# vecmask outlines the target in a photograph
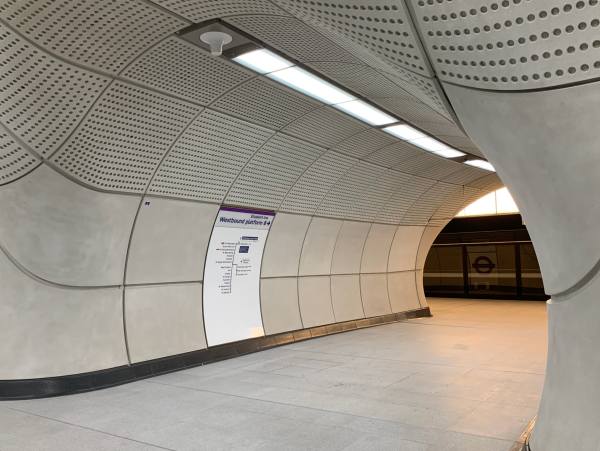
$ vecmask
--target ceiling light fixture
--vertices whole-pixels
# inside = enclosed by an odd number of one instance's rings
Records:
[[[233,60],[250,69],[261,74],[265,74],[290,67],[294,65],[293,63],[266,49],[256,49],[233,58]]]
[[[339,88],[328,82],[297,66],[293,66],[288,68],[270,73],[266,76],[291,88],[330,105],[356,100],[356,98]]]
[[[382,128],[386,132],[425,150],[446,158],[458,158],[466,155],[465,153],[455,149],[436,139],[423,133],[415,128],[407,124],[400,124]]]
[[[394,136],[406,141],[410,141],[426,137],[426,135],[418,130],[406,124],[400,124],[387,127],[382,130]]]
[[[492,172],[497,172],[492,164],[485,160],[479,159],[471,159],[473,160],[468,160],[464,162],[465,164],[482,169]]]
[[[374,127],[387,126],[382,129],[388,133],[436,155],[446,158],[457,158],[465,156],[466,154],[407,124],[403,123],[397,118],[342,89],[309,71],[265,48],[260,48],[243,53],[232,58],[232,60],[256,72],[346,113]]]
[[[333,106],[373,126],[380,126],[390,124],[398,121],[396,118],[384,112],[361,100],[352,100],[352,101],[336,104]]]

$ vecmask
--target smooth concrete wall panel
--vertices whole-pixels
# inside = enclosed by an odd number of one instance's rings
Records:
[[[449,85],[445,87],[467,132],[483,150],[510,191],[519,207],[535,247],[544,280],[546,292],[552,294],[561,293],[578,283],[600,261],[600,240],[597,235],[600,221],[600,203],[597,198],[600,191],[600,153],[598,149],[598,117],[600,113],[600,84],[596,82],[583,85],[541,92],[517,93],[482,92]]]
[[[349,221],[344,221],[338,235],[333,255],[331,270],[331,274],[356,274],[360,272],[360,266],[364,244],[370,228],[371,224],[363,222]]]
[[[303,326],[306,328],[336,322],[333,311],[330,292],[330,276],[317,276],[315,277],[302,277],[298,278],[298,287],[300,308]]]
[[[277,213],[269,232],[262,259],[261,273],[263,277],[297,276],[298,272],[298,267],[303,244],[307,229],[311,220],[311,216],[298,215],[283,213]]]
[[[541,450],[554,451],[571,450],[596,451],[600,442],[600,430],[598,426],[598,420],[600,400],[600,386],[597,379],[600,374],[600,355],[597,350],[600,339],[600,328],[597,321],[600,316],[600,305],[598,297],[600,290],[600,275],[596,275],[587,285],[571,295],[554,297],[547,303],[548,321],[548,351],[545,383],[538,415],[530,443],[533,451]]]
[[[373,224],[369,232],[364,248],[361,264],[361,273],[377,273],[386,272],[387,270],[390,247],[397,227],[392,225]]]
[[[201,281],[203,277],[204,261],[210,236],[219,207],[216,205],[156,198],[145,198],[137,217],[128,257],[126,281],[130,284],[168,282]]]
[[[288,331],[302,329],[302,323],[300,315],[298,300],[298,284],[296,276],[287,278],[282,278],[262,279],[260,287],[261,305],[262,319],[266,335]]]
[[[389,273],[387,276],[388,290],[391,307],[393,313],[401,312],[420,308],[415,275],[415,271],[404,271],[406,272]]]
[[[300,260],[299,275],[319,275],[330,274],[332,258],[335,244],[342,222],[341,220],[330,219],[314,217],[307,231]]]
[[[600,361],[597,350],[600,335],[598,326],[600,282],[598,272],[600,245],[597,232],[600,221],[600,176],[597,117],[600,112],[600,86],[597,82],[541,92],[515,93],[480,92],[449,85],[444,86],[467,132],[483,150],[506,184],[518,205],[536,249],[546,292],[554,295],[549,305],[548,354],[545,383],[538,417],[531,440],[532,450],[559,451],[567,449],[596,450],[600,439],[598,430],[600,396],[597,381],[600,376]]]
[[[41,378],[94,371],[127,364],[122,317],[122,292],[120,288],[84,289],[67,289],[40,282],[22,272],[0,251],[1,300],[0,305],[0,380]]]
[[[139,197],[102,193],[85,188],[73,182],[46,166],[40,166],[34,172],[15,182],[0,188],[0,242],[20,264],[39,277],[58,284],[78,286],[97,286],[122,284],[127,247],[133,221],[139,202]]]
[[[138,362],[187,352],[206,348],[202,312],[202,284],[198,283],[178,284],[126,287],[125,296],[125,313],[129,350],[132,362]]]
[[[392,272],[399,271],[414,270],[416,267],[416,257],[424,227],[422,226],[399,226],[396,231],[391,246],[388,263],[388,271]]]
[[[336,321],[347,321],[359,318],[364,318],[364,314],[360,290],[360,279],[358,274],[350,275],[331,275],[331,290],[332,302]]]
[[[427,256],[432,245],[436,238],[439,234],[443,228],[442,226],[428,226],[424,228],[419,245],[417,255],[416,265],[416,269],[423,269],[426,261]]]
[[[361,274],[360,279],[361,293],[365,315],[367,317],[378,316],[391,313],[391,309],[388,295],[387,280],[387,274]]]

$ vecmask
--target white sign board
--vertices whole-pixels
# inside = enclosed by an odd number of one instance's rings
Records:
[[[227,207],[222,207],[216,219],[209,245],[205,267],[203,290],[204,321],[208,346],[212,346],[264,335],[260,303],[260,279],[262,255],[267,236],[275,213]]]

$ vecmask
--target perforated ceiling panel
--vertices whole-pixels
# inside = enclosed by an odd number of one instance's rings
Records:
[[[406,71],[394,71],[396,72],[386,71],[385,75],[408,92],[414,95],[419,100],[444,116],[450,117],[446,106],[442,100],[441,95],[436,85],[432,79]]]
[[[261,147],[239,174],[226,199],[227,203],[247,205],[272,209],[278,208],[287,192],[309,166],[323,153],[324,149],[284,135],[277,134]]]
[[[443,181],[454,184],[465,185],[489,174],[488,171],[464,165],[461,165],[461,169],[447,176],[443,177]]]
[[[277,0],[277,3],[296,16],[314,23],[325,26],[377,54],[384,59],[393,64],[424,75],[429,75],[428,66],[415,37],[403,2],[399,2],[383,0],[346,0],[342,2],[307,0]]]
[[[325,28],[319,27],[319,31],[322,35],[331,40],[350,53],[358,58],[364,63],[373,68],[395,83],[400,88],[411,94],[419,100],[430,106],[441,114],[447,116],[448,112],[441,98],[435,83],[429,78],[403,68],[397,65],[393,66],[365,48],[341,36],[339,32],[331,31]]]
[[[388,169],[377,178],[376,182],[369,185],[361,192],[357,196],[352,209],[346,216],[347,219],[374,221],[392,195],[406,182],[409,176],[392,170]],[[381,222],[393,222],[386,218],[380,217]]]
[[[11,182],[26,174],[35,168],[41,162],[15,142],[12,138],[4,129],[0,128],[0,185],[6,184]]]
[[[469,186],[480,189],[486,191],[491,191],[502,187],[503,183],[496,174],[491,174],[475,180],[472,182],[468,183]]]
[[[414,99],[414,97],[385,76],[369,66],[335,62],[315,62],[310,64],[310,67],[321,73],[344,86],[365,97],[398,97],[406,99]]]
[[[400,116],[405,120],[413,123],[419,121],[433,121],[446,120],[427,105],[417,101],[413,101],[401,98],[374,98],[372,100],[396,115]]]
[[[199,47],[176,37],[170,37],[147,52],[124,71],[123,76],[149,86],[180,97],[206,105],[245,80],[254,77],[252,73],[243,69],[238,65],[226,62],[223,58],[215,58]]]
[[[331,216],[343,218],[351,217],[355,219],[370,220],[377,212],[377,208],[372,206],[362,211],[357,211],[358,200],[369,188],[377,183],[379,179],[385,171],[385,168],[361,161],[358,162],[332,189],[325,198],[316,213],[325,216]]]
[[[406,212],[415,202],[421,196],[436,182],[433,180],[402,174],[402,183],[392,195],[378,214],[376,220],[380,222],[399,223]]]
[[[333,147],[334,150],[359,158],[361,158],[377,150],[378,149],[398,141],[390,135],[377,129],[369,129],[352,136],[342,141]]]
[[[439,182],[434,185],[420,197],[416,201],[408,210],[401,220],[401,224],[410,225],[425,225],[437,210],[448,201],[448,199],[462,198],[463,187],[461,186]]]
[[[0,65],[3,69],[0,73],[0,118],[6,127],[18,136],[35,151],[42,155],[49,155],[65,140],[110,81],[106,78],[56,60],[34,47],[3,25],[0,25]]]
[[[217,202],[221,202],[237,175],[258,148],[272,136],[273,132],[214,111],[205,110],[195,119],[178,140],[161,165],[150,187],[149,192],[155,194]]]
[[[161,159],[184,128],[199,111],[199,107],[141,88],[116,81],[110,87],[100,98],[75,132],[53,157],[52,161],[70,174],[83,182],[104,190],[132,192],[139,192],[144,190]]]
[[[307,114],[301,117],[284,128],[283,131],[290,134],[328,148],[345,139],[364,130],[367,126],[345,114],[339,112],[330,107],[324,107]]]
[[[600,76],[600,8],[598,0],[551,2],[544,0],[519,1],[459,0],[442,2],[430,0],[413,0],[418,20],[434,64],[443,80],[475,87],[493,89],[529,89],[575,82]]]
[[[448,198],[433,215],[430,221],[430,224],[436,221],[441,224],[451,219],[461,210],[475,200],[485,194],[485,192],[478,189],[467,187],[463,187],[461,196],[458,195]]]
[[[431,121],[417,120],[412,124],[435,136],[461,150],[481,156],[481,152],[466,136],[457,125],[440,117],[438,121]],[[455,141],[453,137],[459,138]]]
[[[420,154],[403,161],[396,166],[395,168],[404,172],[425,177],[436,180],[440,180],[448,175],[460,170],[465,166],[463,165],[446,159],[423,151]]]
[[[406,160],[423,154],[424,151],[415,147],[408,143],[403,141],[398,141],[394,143],[379,149],[366,157],[365,160],[387,167],[397,167],[398,170],[403,171],[401,163]]]
[[[219,18],[242,14],[287,14],[282,10],[268,0],[167,0],[153,0],[153,2],[190,20],[196,23],[205,21],[210,19]]]
[[[326,194],[331,190],[334,185],[351,167],[357,163],[356,159],[333,152],[327,152],[316,161],[306,170],[294,185],[285,198],[281,206],[281,210],[296,213],[313,214],[322,201]]]
[[[229,92],[213,104],[214,108],[237,116],[249,121],[275,129],[279,129],[322,105],[308,98],[281,87],[272,81],[261,78],[254,78]]]
[[[190,24],[142,0],[109,0],[105,1],[89,0],[4,0],[0,4],[0,16],[26,36],[51,52],[84,65],[113,73],[117,73],[146,48],[170,34]]]
[[[291,17],[269,16],[241,16],[227,19],[228,22],[297,60],[304,62],[319,61],[335,61],[359,64],[360,60],[321,35],[313,29],[301,21]]]

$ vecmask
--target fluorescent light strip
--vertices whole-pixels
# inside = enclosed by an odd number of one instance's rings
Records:
[[[385,128],[383,130],[392,135],[401,139],[405,141],[410,141],[426,137],[426,135],[414,128],[406,124],[401,124],[397,125],[393,125]]]
[[[237,56],[232,60],[256,72],[283,84],[295,90],[336,108],[372,126],[382,126],[401,121],[394,117],[343,90],[269,50],[261,48]],[[430,152],[446,158],[455,158],[467,155],[406,124],[387,125],[383,130],[392,135]]]
[[[427,151],[446,158],[456,158],[466,155],[466,154],[449,146],[434,138],[423,133],[407,124],[399,124],[386,127],[383,130],[390,134],[410,143]]]
[[[327,104],[332,105],[351,101],[357,99],[355,97],[307,71],[297,66],[293,66],[288,68],[279,70],[265,75],[295,90],[303,93]]]
[[[487,161],[479,159],[474,159],[472,160],[468,160],[464,162],[466,164],[472,166],[492,172],[496,172],[494,166],[490,163]]]
[[[266,49],[258,49],[243,54],[233,58],[233,60],[250,69],[261,74],[265,74],[290,67],[294,65],[293,63]]]
[[[387,114],[367,103],[361,100],[355,100],[337,104],[333,106],[373,126],[380,126],[390,124],[398,121],[397,119]]]

